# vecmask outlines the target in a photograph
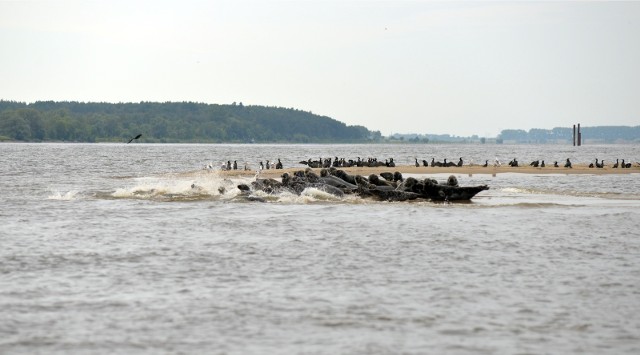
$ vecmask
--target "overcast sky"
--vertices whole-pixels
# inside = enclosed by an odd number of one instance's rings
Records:
[[[503,129],[519,129],[605,125],[640,125],[640,2],[465,2],[334,0],[282,1],[268,0],[192,1],[0,1],[0,99],[31,102],[41,100],[121,102],[158,101],[186,101],[291,107],[328,116],[351,125],[362,125],[386,135],[393,133],[420,133],[495,136]]]

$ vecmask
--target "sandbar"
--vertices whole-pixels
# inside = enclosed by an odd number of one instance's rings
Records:
[[[422,166],[418,167],[411,165],[398,165],[394,167],[388,167],[384,166],[376,167],[344,167],[336,168],[343,170],[349,174],[367,176],[371,174],[379,174],[383,172],[399,172],[403,174],[428,175],[433,174],[463,174],[467,175],[480,174],[488,174],[493,175],[503,173],[542,174],[591,174],[595,175],[640,173],[640,167],[635,164],[630,168],[614,168],[610,167],[598,168],[590,168],[586,165],[573,164],[573,168],[555,167],[551,166],[543,167],[521,166],[517,167],[505,166],[493,166],[485,167],[478,165],[467,165],[460,167],[426,167]],[[299,167],[293,167],[282,169],[265,169],[260,171],[260,177],[265,178],[280,178],[283,173],[290,173],[300,170],[305,170],[307,167],[301,164]],[[256,170],[233,170],[227,171],[217,170],[222,176],[251,176],[256,174]],[[313,171],[319,174],[321,168],[314,168]]]

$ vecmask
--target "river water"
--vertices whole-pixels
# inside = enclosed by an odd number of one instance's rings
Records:
[[[87,353],[336,354],[585,354],[640,354],[640,174],[600,175],[530,174],[458,175],[460,185],[489,184],[490,190],[479,193],[470,203],[377,202],[348,197],[341,199],[313,190],[295,195],[266,196],[267,203],[240,200],[236,184],[253,180],[249,177],[228,179],[201,167],[230,160],[256,168],[258,162],[280,158],[286,167],[300,166],[297,161],[325,157],[393,157],[398,165],[413,165],[414,158],[474,162],[517,159],[526,163],[533,160],[586,163],[600,157],[608,164],[618,159],[640,161],[640,146],[614,145],[572,147],[553,145],[330,145],[4,144],[0,147],[0,353],[17,354]],[[425,176],[447,178],[426,171]]]

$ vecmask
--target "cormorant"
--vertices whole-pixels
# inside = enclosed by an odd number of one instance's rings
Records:
[[[572,165],[569,158],[568,159],[567,157],[566,162],[564,166],[566,168],[572,168]]]
[[[135,140],[139,139],[142,135],[143,134],[139,134],[129,140],[127,144],[131,143],[134,139]]]

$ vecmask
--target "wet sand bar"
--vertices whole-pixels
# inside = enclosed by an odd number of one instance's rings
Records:
[[[529,166],[512,167],[505,165],[498,167],[491,166],[487,167],[483,167],[478,165],[474,166],[450,167],[431,167],[403,165],[392,167],[380,166],[382,167],[351,167],[337,168],[345,171],[349,174],[367,176],[371,174],[379,174],[382,172],[393,172],[398,171],[403,174],[421,174],[425,175],[434,174],[488,174],[513,173],[536,174],[621,174],[640,173],[640,167],[634,164],[631,168],[613,168],[609,167],[599,168],[590,168],[586,165],[573,164],[572,168],[557,167],[550,166],[537,168]],[[268,177],[279,178],[283,173],[306,169],[306,166],[300,165],[299,167],[295,167],[276,170],[277,169],[262,170],[260,176],[264,178]],[[242,176],[255,175],[255,170],[246,171],[244,170],[233,170],[229,171],[217,171],[226,176]],[[311,169],[319,174],[320,168]]]

